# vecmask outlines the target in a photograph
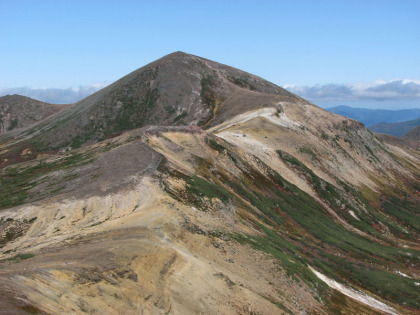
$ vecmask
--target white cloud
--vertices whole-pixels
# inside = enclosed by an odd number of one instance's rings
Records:
[[[379,80],[372,82],[363,82],[348,84],[332,84],[309,86],[287,85],[283,85],[284,88],[312,102],[319,104],[326,104],[352,102],[370,102],[371,107],[373,102],[381,101],[381,103],[390,102],[398,102],[405,101],[418,104],[411,106],[420,107],[420,80],[406,79],[398,79],[389,81]],[[26,96],[49,103],[55,103],[60,104],[76,102],[84,98],[108,85],[105,83],[95,83],[90,85],[84,86],[64,88],[31,88],[27,87],[7,88],[0,88],[0,96],[11,94],[18,94]]]
[[[378,101],[395,100],[420,100],[420,80],[404,79],[398,79],[389,81],[379,80],[374,82],[368,83],[338,84],[333,84],[309,86],[283,85],[284,88],[302,97],[311,101],[353,101],[374,100]]]
[[[5,88],[0,88],[0,97],[9,94],[17,94],[22,95],[36,99],[42,101],[50,103],[60,104],[73,103],[78,101],[90,95],[108,85],[109,84],[103,83],[95,83],[90,85],[84,86],[64,88],[31,88],[27,87]]]

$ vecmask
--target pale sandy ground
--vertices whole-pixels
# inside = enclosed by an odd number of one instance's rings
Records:
[[[180,204],[165,195],[150,178],[143,177],[136,189],[102,198],[94,197],[81,200],[69,200],[37,206],[30,206],[13,209],[1,213],[2,217],[17,219],[37,217],[36,221],[24,236],[3,249],[13,249],[20,253],[35,252],[35,257],[16,264],[10,263],[0,270],[1,288],[10,292],[18,292],[23,301],[48,313],[72,314],[86,312],[90,313],[125,314],[173,313],[177,314],[252,313],[271,314],[279,309],[264,296],[283,303],[286,307],[297,312],[321,307],[302,283],[292,282],[269,256],[223,239],[192,233],[185,229],[186,222],[192,223],[204,230],[214,230],[226,222],[226,217],[203,212]],[[278,290],[283,291],[282,298],[277,294]]]
[[[181,132],[176,130],[146,135],[140,140],[124,147],[135,156],[148,153],[147,160],[138,171],[132,164],[129,170],[136,169],[135,175],[122,172],[114,178],[125,185],[113,186],[111,175],[103,171],[98,177],[102,182],[91,187],[102,187],[101,194],[92,194],[92,188],[85,195],[69,194],[10,209],[0,212],[0,218],[19,220],[37,218],[24,235],[3,247],[2,258],[9,258],[18,253],[34,253],[35,257],[19,262],[3,261],[0,270],[0,291],[7,293],[0,298],[0,304],[12,311],[13,305],[5,300],[12,296],[47,313],[146,314],[160,313],[183,314],[278,314],[281,310],[273,303],[281,303],[294,314],[327,314],[326,308],[315,297],[316,293],[303,282],[292,280],[272,257],[223,236],[218,232],[258,234],[256,230],[237,217],[237,210],[234,205],[226,205],[217,200],[212,200],[212,209],[206,212],[178,202],[163,190],[161,179],[174,191],[181,192],[185,184],[182,180],[168,179],[164,173],[156,177],[156,169],[162,161],[186,174],[195,175],[200,166],[199,157],[208,161],[213,169],[222,169],[234,179],[241,174],[231,159],[206,145],[207,132]],[[276,107],[245,113],[213,129],[214,134],[237,148],[235,152],[255,167],[259,167],[254,155],[289,181],[316,198],[316,193],[307,181],[279,158],[276,150],[282,150],[295,156],[324,180],[334,184],[336,177],[356,186],[363,184],[374,192],[379,186],[369,177],[379,168],[396,172],[391,174],[409,174],[402,166],[398,165],[379,149],[377,154],[381,162],[369,162],[361,157],[368,154],[362,150],[352,150],[349,143],[342,139],[348,135],[344,132],[338,141],[348,154],[331,147],[331,141],[320,138],[320,129],[332,136],[329,128],[346,120],[337,116],[330,122],[322,110],[308,105],[297,111],[291,104],[281,103],[281,111],[278,115]],[[396,312],[392,307],[312,271],[332,288],[351,298],[383,312]],[[331,215],[352,231],[363,234],[345,223],[333,210],[324,205]],[[302,151],[302,147],[309,148],[319,156],[318,161]],[[369,137],[364,130],[353,141],[368,141]],[[125,159],[113,163],[113,172],[124,165]],[[383,174],[381,180],[394,181],[392,175]],[[363,208],[352,214],[356,219],[364,214]],[[322,128],[313,124],[312,120],[325,122]],[[404,150],[408,160],[415,164],[415,159]],[[108,154],[118,156],[122,153],[116,149]],[[104,159],[96,164],[105,167],[108,160]],[[370,309],[361,307],[365,313],[376,313]],[[398,153],[399,148],[388,147],[393,152]]]

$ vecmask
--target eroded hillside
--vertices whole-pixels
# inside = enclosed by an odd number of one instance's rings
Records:
[[[0,273],[0,307],[8,313],[67,313],[132,314],[136,313],[207,314],[275,314],[279,313],[410,314],[419,311],[419,221],[420,160],[418,151],[383,141],[358,122],[327,112],[296,97],[278,94],[274,85],[248,87],[250,81],[236,81],[234,93],[227,95],[217,114],[198,127],[193,119],[188,126],[144,126],[77,149],[43,152],[31,157],[17,159],[1,170],[0,201],[0,240],[1,250]],[[26,133],[3,139],[3,156],[33,137]],[[47,124],[39,125],[39,135]]]

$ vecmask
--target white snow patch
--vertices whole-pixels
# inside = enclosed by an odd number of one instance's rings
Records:
[[[402,276],[408,278],[412,278],[406,274],[403,273],[399,271],[396,271],[398,274]]]
[[[355,211],[349,210],[350,215],[352,216],[359,221],[361,220],[356,216],[357,215],[353,212]]]
[[[237,116],[226,122],[214,127],[209,130],[211,132],[218,131],[222,131],[231,127],[237,124],[243,123],[257,117],[264,117],[272,123],[279,126],[291,128],[300,126],[301,125],[291,120],[283,113],[276,114],[277,110],[276,108],[264,108],[256,110],[247,112]]]
[[[395,309],[376,299],[364,293],[348,287],[329,278],[321,273],[318,272],[310,266],[308,266],[313,273],[320,279],[325,282],[328,286],[340,292],[345,295],[358,301],[365,304],[389,314],[398,314]]]

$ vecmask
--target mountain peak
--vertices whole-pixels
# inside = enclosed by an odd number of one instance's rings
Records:
[[[176,56],[188,56],[192,55],[182,51],[176,51],[174,52],[167,55],[167,56],[171,55]]]
[[[281,102],[307,102],[278,86],[252,74],[209,60],[182,52],[178,50],[136,70],[110,85],[79,102],[50,121],[43,122],[47,132],[42,133],[43,145],[51,149],[65,146],[76,147],[87,142],[94,142],[117,133],[150,125],[168,126],[173,125],[197,125],[203,128],[207,128],[247,111],[269,106],[275,107]]]
[[[404,146],[413,142],[374,135],[360,123],[314,106],[262,78],[203,58],[177,52],[144,66],[87,98],[33,126],[0,135],[0,293],[0,304],[4,314],[28,311],[46,313],[198,313],[222,314],[251,313],[267,314],[288,313],[374,313],[411,313],[419,308],[418,291],[418,230],[419,152]]]
[[[191,56],[193,55],[186,53],[182,51],[176,51],[171,53],[170,53],[160,58],[155,61],[156,62],[163,60],[167,60],[175,58],[179,58]]]

